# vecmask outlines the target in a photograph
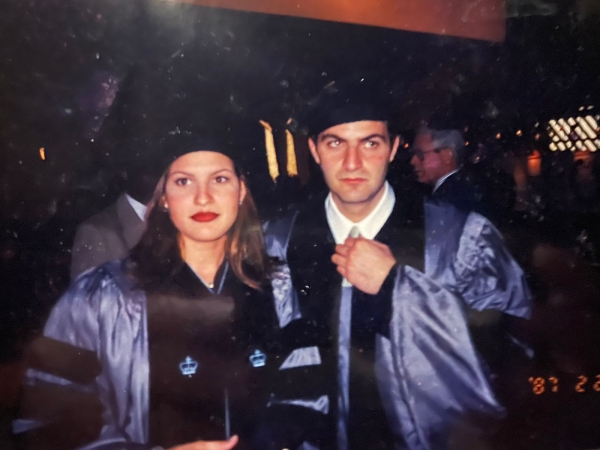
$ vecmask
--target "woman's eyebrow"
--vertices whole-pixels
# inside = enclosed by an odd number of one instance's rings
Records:
[[[172,177],[172,176],[177,174],[186,176],[191,177],[194,175],[185,171],[179,170],[178,170],[170,173],[169,172],[168,178]]]
[[[224,169],[215,170],[217,171],[212,172],[212,175],[215,175],[222,172],[234,173],[235,172],[231,169],[227,168],[222,168]]]
[[[207,174],[210,176],[212,176],[225,172],[232,174],[235,174],[234,170],[227,168],[220,168],[222,169],[217,169],[212,171]],[[194,173],[189,172],[182,170],[177,170],[169,174],[169,178],[175,175],[183,175],[189,177],[195,177]]]

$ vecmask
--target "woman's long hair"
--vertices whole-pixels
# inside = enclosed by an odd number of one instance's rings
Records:
[[[181,256],[178,238],[179,232],[171,220],[168,210],[164,208],[163,202],[169,168],[158,183],[147,217],[146,229],[139,242],[132,250],[126,264],[127,271],[136,279],[138,287],[145,289],[157,289],[185,264]],[[227,234],[226,253],[231,269],[244,284],[259,290],[269,269],[269,258],[266,253],[262,228],[254,201],[248,189],[239,209],[237,217]],[[246,180],[236,166],[236,174],[242,184]]]

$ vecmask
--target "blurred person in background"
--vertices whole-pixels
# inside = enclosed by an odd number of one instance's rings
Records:
[[[485,202],[484,194],[473,181],[469,173],[462,169],[466,151],[464,139],[460,131],[453,129],[437,129],[422,127],[417,132],[412,149],[412,157],[410,161],[414,169],[419,182],[432,187],[431,198],[447,202],[459,209],[466,212],[476,212],[488,217],[490,212]]]
[[[145,161],[133,161],[124,174],[125,182],[125,192],[119,197],[115,203],[88,219],[78,226],[74,240],[71,259],[71,279],[73,280],[83,272],[106,262],[125,257],[139,241],[145,229],[145,215],[160,176],[158,163],[147,157]]]

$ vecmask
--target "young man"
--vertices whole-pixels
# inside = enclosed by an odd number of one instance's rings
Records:
[[[311,127],[310,150],[321,170],[330,191],[289,215],[268,224],[266,238],[270,253],[286,262],[275,275],[274,295],[281,326],[295,349],[280,368],[286,389],[273,397],[271,406],[296,408],[296,417],[305,421],[292,434],[314,448],[361,449],[431,449],[464,448],[454,437],[476,430],[475,423],[502,416],[503,409],[495,397],[470,338],[463,311],[466,305],[479,309],[492,308],[523,316],[529,315],[530,297],[522,271],[505,249],[493,226],[482,216],[463,213],[449,205],[425,205],[425,229],[411,217],[405,192],[396,194],[386,180],[387,168],[397,152],[399,141],[389,133],[386,115],[366,103],[354,103],[347,99],[329,102]],[[312,425],[301,409],[316,411]]]

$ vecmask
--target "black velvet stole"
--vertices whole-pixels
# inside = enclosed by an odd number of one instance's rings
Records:
[[[378,294],[370,295],[354,288],[352,295],[351,344],[350,361],[350,411],[348,423],[348,436],[349,448],[354,449],[370,448],[382,450],[392,448],[401,437],[392,435],[382,406],[374,371],[376,335],[380,335],[389,338],[389,327],[392,311],[391,301],[399,267],[407,265],[423,271],[424,261],[424,231],[420,221],[410,216],[403,203],[397,200],[390,216],[374,240],[387,245],[396,259],[396,265],[391,269]]]
[[[197,440],[220,440],[225,438],[225,389],[230,403],[231,433],[239,433],[243,439],[251,434],[253,410],[265,406],[264,392],[259,393],[266,366],[253,367],[249,357],[257,350],[268,357],[273,336],[274,310],[269,294],[257,291],[240,282],[230,268],[226,274],[222,266],[214,280],[218,290],[221,277],[226,276],[220,295],[211,293],[189,266],[183,265],[180,270],[157,291],[147,293],[150,365],[150,440],[153,445],[161,445],[166,448]]]
[[[303,332],[309,338],[303,345],[299,336],[297,342],[299,347],[319,344],[323,364],[313,370],[314,383],[309,383],[306,379],[308,371],[303,369],[303,393],[306,397],[312,388],[313,397],[326,393],[330,399],[329,431],[318,443],[324,448],[335,447],[338,390],[337,381],[339,310],[342,278],[330,258],[335,252],[335,242],[327,221],[324,204],[325,194],[306,205],[299,213],[292,231],[287,255],[294,285],[297,290],[304,323],[297,327],[296,333],[300,335],[302,329],[311,328],[311,332]],[[351,336],[350,430],[351,428],[351,448],[367,448],[374,444],[363,440],[378,435],[382,436],[382,445],[388,445],[389,441],[385,436],[388,429],[383,413],[374,375],[375,339],[377,333],[389,337],[389,321],[391,317],[391,296],[396,272],[394,268],[378,295],[372,296],[353,288]],[[399,265],[409,265],[421,270],[424,265],[424,241],[422,215],[408,210],[405,204],[397,199],[391,215],[375,239],[389,246]]]

